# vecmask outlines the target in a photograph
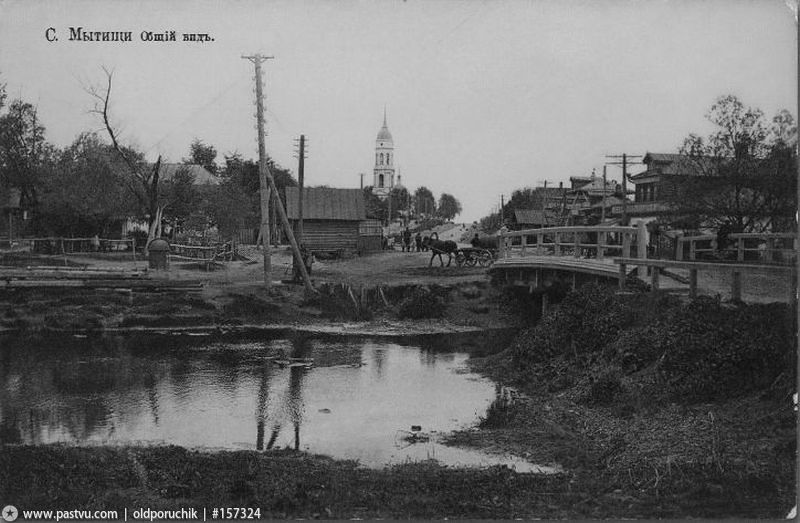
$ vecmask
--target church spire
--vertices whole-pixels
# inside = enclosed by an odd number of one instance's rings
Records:
[[[383,127],[387,127],[387,120],[386,105],[384,105],[384,112]]]

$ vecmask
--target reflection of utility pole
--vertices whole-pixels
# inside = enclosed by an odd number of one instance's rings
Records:
[[[622,191],[623,193],[621,225],[628,225],[627,204],[627,160],[631,158],[642,158],[642,155],[628,155],[624,153],[621,155],[606,155],[606,158],[620,159],[623,161],[610,162],[606,162],[606,165],[622,165]]]
[[[274,57],[257,54],[250,56],[242,56],[242,58],[250,60],[255,66],[256,96],[259,161],[259,176],[261,223],[261,236],[263,251],[263,261],[265,288],[271,288],[271,255],[269,221],[269,212],[270,190],[267,179],[267,170],[264,131],[264,116],[261,63]]]

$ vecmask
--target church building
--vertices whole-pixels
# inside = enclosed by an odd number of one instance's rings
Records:
[[[373,171],[373,193],[382,199],[387,197],[390,192],[396,185],[395,180],[394,149],[393,138],[387,127],[386,112],[384,109],[384,118],[383,125],[379,131],[376,139],[375,158],[375,163]]]

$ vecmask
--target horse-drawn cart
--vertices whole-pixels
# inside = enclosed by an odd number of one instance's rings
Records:
[[[455,255],[455,259],[458,267],[473,267],[478,264],[482,267],[489,267],[495,262],[495,252],[489,249],[477,247],[472,247],[470,248],[459,248]]]

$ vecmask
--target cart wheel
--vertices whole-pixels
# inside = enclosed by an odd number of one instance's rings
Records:
[[[478,260],[474,254],[471,254],[466,260],[465,262],[467,267],[473,267],[477,264]]]
[[[492,265],[494,261],[492,255],[487,251],[483,251],[478,256],[478,261],[481,267],[488,267]]]
[[[459,268],[463,266],[467,263],[468,259],[466,257],[463,253],[459,251],[456,255],[455,259],[457,264]]]

